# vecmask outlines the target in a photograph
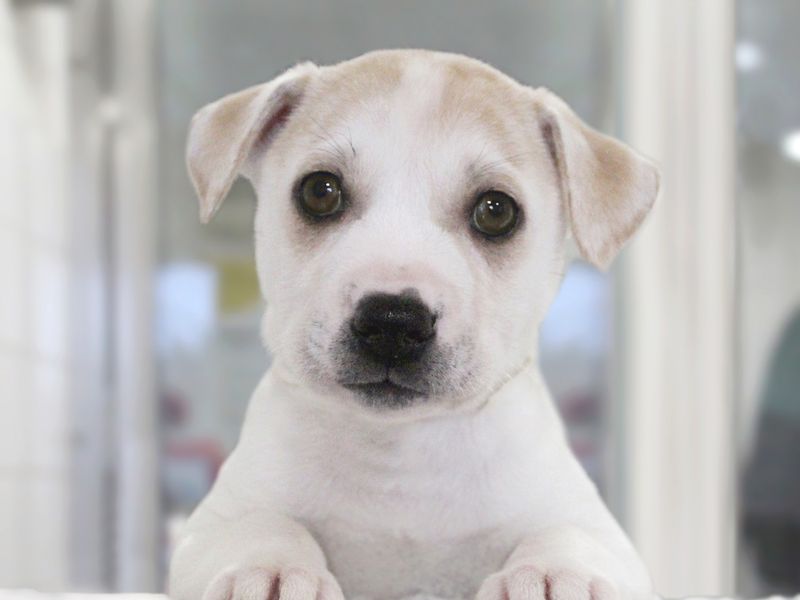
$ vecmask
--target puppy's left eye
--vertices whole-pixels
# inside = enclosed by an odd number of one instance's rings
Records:
[[[299,192],[299,203],[306,212],[315,217],[324,217],[331,216],[341,211],[343,204],[341,183],[338,177],[328,172],[318,171],[308,175],[301,181]]]
[[[509,234],[517,225],[519,209],[515,201],[507,194],[497,191],[488,191],[481,195],[474,206],[471,221],[471,226],[487,237],[497,237]]]

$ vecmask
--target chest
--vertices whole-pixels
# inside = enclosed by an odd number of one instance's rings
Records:
[[[420,446],[411,458],[405,449],[397,449],[392,460],[354,457],[324,460],[319,457],[306,463],[305,477],[291,487],[297,492],[286,498],[289,513],[307,527],[328,557],[329,567],[343,587],[347,598],[402,598],[418,595],[447,599],[472,598],[483,579],[500,568],[521,537],[538,500],[528,474],[511,460],[499,460],[492,451],[481,452],[455,447],[445,454],[439,449],[433,454]]]
[[[454,600],[473,598],[483,580],[489,575],[499,569],[518,542],[519,534],[511,527],[496,527],[449,538],[444,538],[387,528],[380,530],[364,530],[355,523],[333,519],[305,523],[321,546],[329,562],[329,568],[342,586],[346,598],[379,599],[420,597]]]

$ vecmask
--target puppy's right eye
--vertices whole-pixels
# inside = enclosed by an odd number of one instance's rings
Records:
[[[519,208],[514,200],[506,194],[498,191],[488,191],[481,195],[474,206],[471,221],[472,227],[488,238],[497,238],[509,234],[515,227],[518,220]]]
[[[310,215],[316,217],[326,217],[331,216],[341,211],[343,206],[341,183],[338,177],[329,172],[319,171],[305,176],[300,184],[298,201],[303,209]]]

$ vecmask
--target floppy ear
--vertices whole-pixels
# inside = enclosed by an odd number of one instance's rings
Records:
[[[583,257],[600,268],[605,268],[638,227],[653,205],[659,189],[659,172],[652,163],[624,144],[589,127],[559,98],[547,90],[539,87],[535,92],[541,134],[556,168],[562,195],[570,221],[571,229]]]
[[[187,144],[186,157],[189,174],[200,201],[200,217],[203,223],[207,223],[219,208],[255,144],[266,145],[298,104],[309,78],[319,68],[308,62],[295,66],[271,81],[227,96],[200,109],[192,119]]]

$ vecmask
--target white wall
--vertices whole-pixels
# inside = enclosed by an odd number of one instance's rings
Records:
[[[623,307],[620,313],[623,347],[621,361],[625,399],[623,410],[625,438],[623,458],[625,516],[633,539],[651,569],[657,592],[669,597],[732,593],[735,525],[734,370],[734,267],[735,263],[734,128],[734,74],[732,66],[734,30],[734,3],[727,0],[630,0],[624,3],[625,43],[623,61],[625,138],[635,147],[660,162],[663,188],[652,214],[625,255],[621,276]]]

